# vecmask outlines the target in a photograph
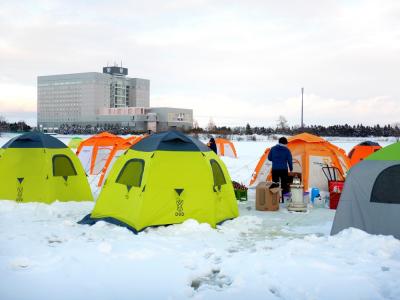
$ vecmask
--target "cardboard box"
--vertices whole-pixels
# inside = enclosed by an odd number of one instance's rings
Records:
[[[262,182],[257,185],[256,190],[256,210],[265,211],[274,211],[279,210],[280,191],[281,191],[280,187],[274,187],[274,185],[271,189],[272,182]]]

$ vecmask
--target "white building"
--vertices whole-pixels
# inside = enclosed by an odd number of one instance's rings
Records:
[[[88,126],[98,126],[116,124],[138,131],[163,131],[171,128],[192,129],[193,113],[192,109],[168,108],[150,108],[150,80],[144,79],[127,77],[129,69],[120,67],[103,67],[103,73],[93,72],[44,76],[38,76],[37,84],[38,88],[37,102],[38,122],[38,128],[44,130],[54,130],[63,125]]]

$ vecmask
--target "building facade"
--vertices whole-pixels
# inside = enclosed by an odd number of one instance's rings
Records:
[[[154,132],[167,130],[171,128],[187,130],[192,129],[193,117],[193,111],[189,109],[174,108],[166,107],[150,108],[150,80],[144,79],[127,77],[129,69],[116,66],[102,68],[104,73],[93,72],[43,76],[38,76],[37,83],[37,111],[38,129],[46,131],[53,131],[63,126],[83,126],[100,127],[106,125],[115,125],[141,132],[153,131]]]

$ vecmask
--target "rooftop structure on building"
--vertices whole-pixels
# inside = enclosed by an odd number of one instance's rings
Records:
[[[151,131],[155,132],[167,130],[172,128],[187,130],[192,128],[193,118],[193,111],[189,109],[165,107],[150,108],[150,80],[146,79],[128,77],[128,69],[121,66],[114,65],[103,68],[103,72],[92,72],[56,75],[38,76],[37,83],[37,96],[38,128],[42,130],[56,130],[62,126],[85,126],[100,127],[106,125],[115,125],[141,132]]]

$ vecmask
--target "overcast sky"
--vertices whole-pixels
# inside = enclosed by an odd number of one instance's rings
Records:
[[[36,76],[42,75],[95,71],[100,71],[107,63],[118,62],[129,68],[129,76],[151,79],[151,105],[193,108],[196,121],[205,126],[211,116],[217,125],[245,125],[248,121],[252,126],[275,125],[279,115],[284,115],[292,126],[300,123],[300,88],[305,87],[305,124],[388,123],[400,121],[400,0],[356,1],[321,0],[299,1],[272,0],[220,1],[215,0],[149,1],[52,1],[34,0],[30,1],[0,0],[0,114],[11,120],[26,119],[32,124],[36,122]]]

